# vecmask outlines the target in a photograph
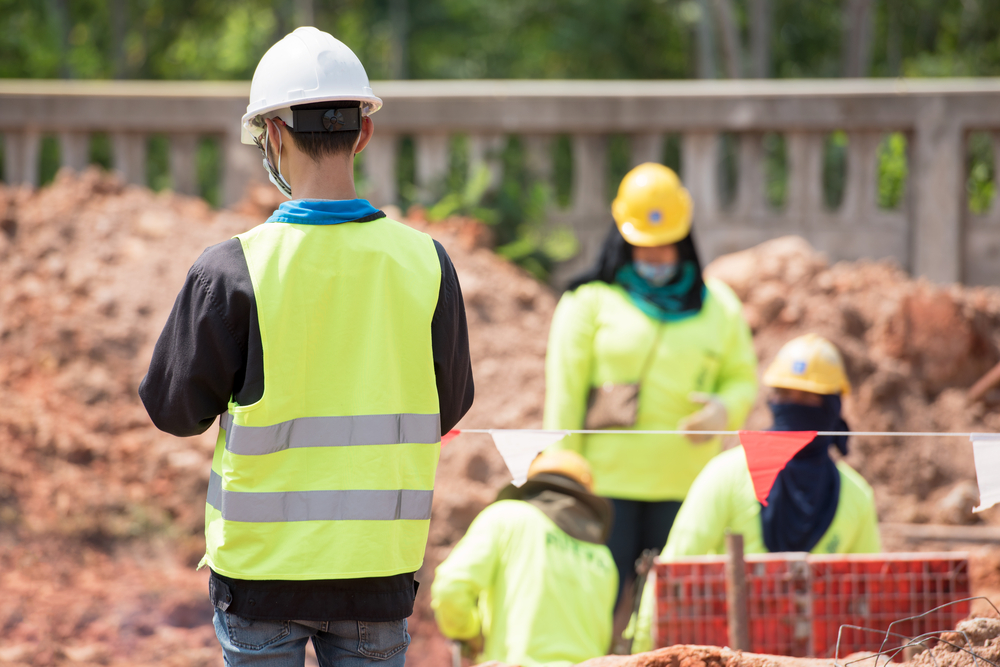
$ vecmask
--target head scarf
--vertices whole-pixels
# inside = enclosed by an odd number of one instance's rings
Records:
[[[836,446],[843,455],[847,454],[847,425],[841,416],[841,397],[836,395],[823,396],[823,404],[817,407],[794,404],[769,404],[774,420],[771,431],[844,431],[844,436],[818,436],[795,455],[778,475],[767,498],[768,504],[762,507],[760,514],[764,542],[770,552],[811,551],[822,538],[833,521],[839,501],[840,474],[829,454],[829,446]]]
[[[610,284],[620,284],[627,292],[635,305],[652,317],[665,321],[674,321],[697,314],[702,309],[705,293],[705,288],[701,266],[693,236],[690,234],[676,244],[678,251],[678,270],[674,277],[664,285],[656,286],[649,284],[637,274],[632,266],[634,248],[621,235],[616,225],[612,224],[594,264],[572,280],[566,290],[571,291],[585,284],[598,281]]]

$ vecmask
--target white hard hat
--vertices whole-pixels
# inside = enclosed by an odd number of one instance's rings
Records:
[[[382,100],[373,94],[365,68],[352,50],[331,35],[312,27],[300,27],[272,46],[261,59],[254,73],[247,112],[242,119],[242,143],[255,144],[250,131],[252,120],[259,116],[270,117],[279,116],[292,128],[291,106],[319,102],[360,101],[362,115],[369,115],[382,107]]]

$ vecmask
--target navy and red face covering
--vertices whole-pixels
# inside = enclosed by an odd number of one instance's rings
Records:
[[[767,505],[762,505],[760,515],[764,542],[770,552],[810,552],[821,540],[833,521],[839,501],[840,481],[839,471],[829,454],[829,446],[836,446],[843,456],[847,454],[848,426],[841,416],[841,398],[835,395],[823,396],[823,404],[815,407],[788,403],[768,403],[774,419],[771,431],[844,431],[844,436],[818,436],[795,455],[778,475],[767,498]]]

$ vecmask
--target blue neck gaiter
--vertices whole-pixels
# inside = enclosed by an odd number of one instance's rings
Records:
[[[847,455],[847,425],[841,417],[841,397],[833,395],[825,396],[822,406],[815,407],[792,404],[769,404],[774,420],[771,431],[845,431],[843,436],[818,436],[795,455],[778,475],[767,498],[768,504],[761,507],[760,517],[764,542],[770,552],[811,551],[822,538],[833,521],[839,501],[840,481],[839,471],[829,454],[829,446],[836,446],[842,454]]]
[[[365,199],[337,200],[306,199],[296,199],[281,203],[278,209],[267,219],[266,223],[285,223],[319,225],[331,225],[349,222],[364,222],[385,216]]]

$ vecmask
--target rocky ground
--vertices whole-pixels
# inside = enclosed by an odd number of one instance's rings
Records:
[[[37,192],[0,187],[0,443],[7,455],[0,458],[0,665],[102,664],[221,665],[206,597],[206,573],[193,570],[203,550],[202,522],[213,434],[182,440],[157,432],[135,395],[155,340],[188,267],[204,248],[261,222],[276,203],[268,189],[258,191],[234,211],[214,211],[198,200],[129,187],[94,170],[81,175],[61,174],[54,185]],[[856,391],[846,405],[851,426],[872,430],[1000,431],[1000,392],[968,407],[964,391],[1000,358],[1000,290],[934,286],[910,279],[891,264],[862,262],[831,265],[800,240],[788,238],[717,260],[709,271],[730,283],[744,300],[762,364],[790,337],[811,330],[828,336],[844,349]],[[443,242],[459,270],[469,317],[478,398],[463,427],[538,427],[541,423],[545,343],[556,294],[490,252],[488,229],[465,219],[433,224],[411,221]],[[955,439],[854,438],[849,459],[875,487],[882,521],[939,524],[1000,523],[997,513],[970,514],[977,499],[970,443]],[[427,604],[433,569],[509,476],[488,437],[469,434],[443,448],[426,563],[422,571],[409,663],[418,667],[450,663],[449,646],[437,632]],[[652,654],[650,665],[721,665],[750,658],[712,648]],[[1000,558],[994,550],[978,548],[972,566],[976,589],[1000,596]],[[749,420],[751,428],[768,425],[760,404]],[[886,545],[897,550],[914,547],[887,534]]]

